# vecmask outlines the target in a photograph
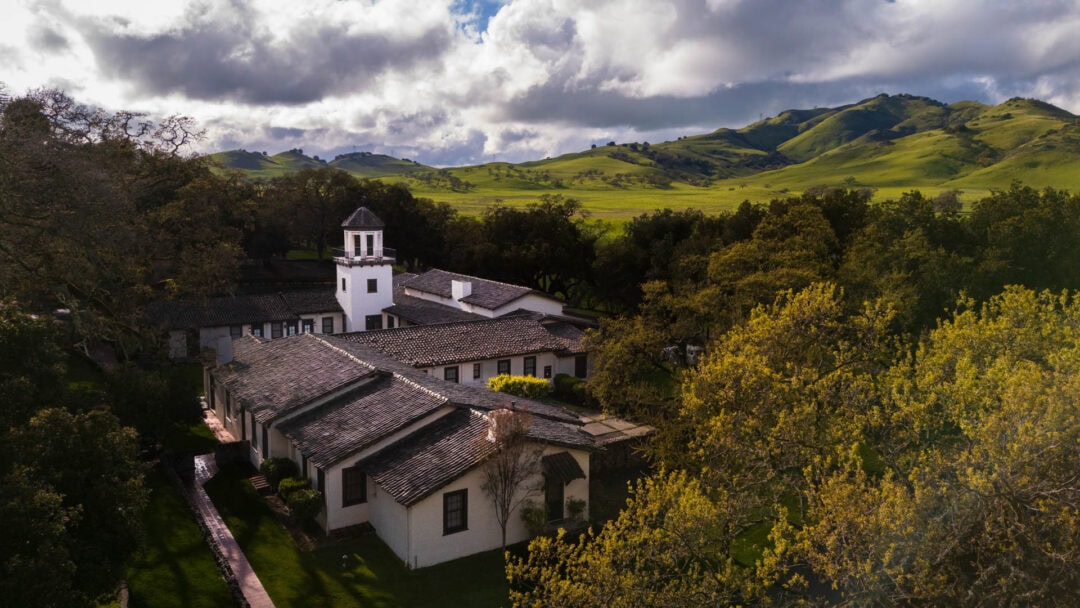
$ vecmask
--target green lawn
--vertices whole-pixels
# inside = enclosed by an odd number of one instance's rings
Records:
[[[145,536],[143,543],[128,571],[128,582],[131,608],[210,607],[231,606],[232,598],[201,532],[183,499],[160,470],[155,469],[145,479],[151,493],[150,502],[144,516]]]
[[[164,440],[165,450],[172,453],[205,454],[213,452],[218,442],[208,427],[201,421],[190,426],[176,425]]]
[[[206,485],[206,489],[278,608],[294,606],[315,607],[422,607],[451,606],[492,607],[505,605],[508,590],[504,572],[502,552],[497,550],[415,571],[407,570],[392,552],[373,534],[329,544],[325,547],[309,551],[299,549],[288,532],[246,480],[244,475],[235,471],[223,471]],[[345,567],[342,566],[342,555],[348,555]]]

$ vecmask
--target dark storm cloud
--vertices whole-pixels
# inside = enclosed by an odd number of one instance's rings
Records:
[[[403,154],[410,149],[406,148],[391,149],[391,155],[395,150],[403,153],[399,157],[404,156],[425,164],[436,166],[448,166],[478,163],[484,161],[483,151],[487,136],[479,130],[469,130],[466,138],[462,140],[447,141],[439,145],[428,146],[423,149],[413,149],[411,153]]]
[[[68,49],[70,45],[66,37],[48,25],[39,25],[31,29],[29,37],[32,46],[36,49],[51,52],[56,52]]]
[[[1080,43],[1061,29],[1074,12],[1070,5],[1051,2],[1034,5],[986,4],[976,9],[947,5],[943,7],[863,0],[786,2],[781,0],[719,1],[712,11],[703,0],[675,0],[668,15],[656,18],[657,39],[618,48],[611,63],[592,61],[584,71],[581,62],[569,62],[527,91],[508,100],[500,110],[500,118],[532,124],[559,124],[577,127],[621,128],[642,132],[697,126],[740,126],[786,109],[841,105],[885,92],[923,95],[946,102],[971,99],[988,103],[1042,89],[1046,95],[1075,95],[1072,83],[1080,80]],[[566,53],[584,53],[602,40],[582,40],[575,25],[521,20],[513,23],[515,30],[565,33],[550,39]],[[680,45],[697,43],[693,62],[666,64],[650,73],[648,66]],[[715,74],[714,84],[691,88],[686,84],[702,74]],[[655,76],[667,77],[667,88],[652,92]],[[1037,45],[1030,37],[1041,33]],[[636,64],[641,70],[626,71]]]
[[[306,134],[306,130],[298,128],[276,127],[268,127],[266,131],[270,138],[275,140],[286,139],[296,139],[301,137]]]
[[[276,40],[244,23],[211,23],[204,19],[194,21],[177,30],[150,35],[119,33],[101,22],[85,28],[85,37],[105,75],[132,82],[144,93],[163,95],[177,93],[199,100],[227,100],[258,104],[278,103],[299,104],[353,91],[389,70],[402,70],[440,56],[451,44],[451,33],[439,28],[404,38],[382,33],[355,34],[348,31],[347,24],[321,23],[292,31],[287,41]]]
[[[565,90],[560,87],[536,87],[507,104],[505,118],[528,123],[561,123],[583,127],[628,127],[639,132],[707,124],[711,125],[742,124],[756,120],[760,114],[771,115],[787,109],[839,104],[874,90],[873,86],[858,83],[804,84],[777,82],[742,85],[721,89],[700,97],[658,96],[635,98],[608,91]]]

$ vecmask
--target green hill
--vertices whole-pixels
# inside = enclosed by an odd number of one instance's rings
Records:
[[[480,165],[438,169],[383,155],[356,153],[339,156],[329,163],[303,155],[298,149],[271,156],[239,150],[212,155],[222,168],[245,171],[254,179],[263,179],[310,167],[334,166],[363,178],[379,178],[406,183],[417,195],[448,202],[470,213],[495,203],[524,204],[547,192],[578,199],[597,216],[621,219],[658,207],[695,207],[712,211],[734,207],[743,200],[766,200],[818,186],[868,187],[880,198],[919,188],[929,194],[953,188],[972,198],[1019,180],[1036,187],[1052,186],[1080,192],[1080,118],[1043,101],[1014,98],[994,107],[970,101],[944,104],[932,99],[908,95],[881,95],[852,104],[833,108],[789,110],[739,129],[724,128],[667,142],[614,143],[546,159],[516,164],[499,162]]]
[[[412,173],[429,170],[433,168],[412,161],[400,159],[385,155],[366,152],[358,152],[339,155],[328,165],[349,172],[359,177],[373,178]]]

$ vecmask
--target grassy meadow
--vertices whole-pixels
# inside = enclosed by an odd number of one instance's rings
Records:
[[[336,167],[359,177],[405,183],[416,196],[449,203],[462,212],[474,215],[497,203],[518,207],[535,201],[545,193],[577,199],[593,217],[617,224],[650,210],[696,208],[711,214],[731,210],[744,201],[762,202],[798,194],[817,186],[872,189],[875,201],[893,198],[914,189],[930,196],[949,190],[959,190],[961,202],[970,203],[1017,180],[1037,188],[1080,190],[1080,118],[1042,101],[1016,98],[993,107],[975,102],[944,103],[908,95],[882,95],[845,106],[787,111],[739,129],[726,129],[653,144],[635,142],[606,145],[557,157],[515,164],[501,162],[437,169],[410,161],[364,152],[342,155],[329,162],[305,156],[299,149],[273,155],[237,150],[212,155],[222,168],[244,171],[250,179],[263,180],[309,168]]]

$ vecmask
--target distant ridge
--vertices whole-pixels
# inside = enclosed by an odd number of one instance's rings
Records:
[[[240,170],[254,179],[266,179],[306,168],[333,166],[364,178],[379,178],[406,183],[417,194],[479,208],[495,200],[533,200],[544,192],[577,198],[598,208],[633,199],[639,209],[662,206],[708,206],[710,201],[726,204],[746,198],[767,198],[816,186],[867,187],[877,189],[971,190],[980,191],[1007,187],[1016,179],[1031,185],[1080,190],[1080,126],[1076,115],[1040,100],[1015,98],[995,106],[968,101],[946,104],[926,97],[882,94],[856,103],[830,108],[792,109],[738,129],[727,128],[659,143],[632,142],[604,145],[552,158],[516,164],[500,163],[437,169],[410,161],[364,152],[340,155],[331,162],[307,157],[298,149],[270,156],[238,150],[210,155],[225,170]]]
[[[315,169],[327,167],[334,167],[364,178],[373,178],[407,174],[433,169],[415,162],[368,152],[358,152],[339,155],[329,162],[325,160],[304,155],[302,149],[294,149],[271,155],[241,149],[215,153],[207,156],[221,170],[234,170],[246,173],[254,180],[270,179],[306,169]]]

